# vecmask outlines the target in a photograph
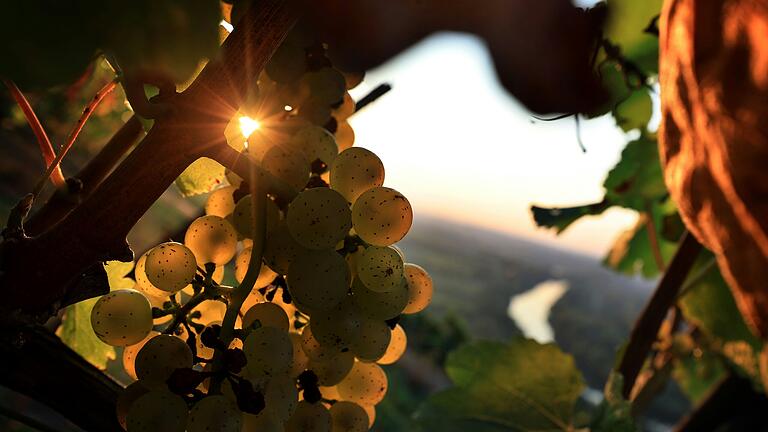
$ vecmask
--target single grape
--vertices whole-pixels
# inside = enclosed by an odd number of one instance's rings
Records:
[[[371,290],[364,285],[359,279],[355,279],[352,286],[353,299],[361,314],[371,319],[386,320],[394,318],[402,313],[408,303],[408,290],[406,280],[402,278],[400,283],[390,290],[381,292]]]
[[[133,382],[119,393],[116,403],[116,412],[118,421],[123,429],[127,429],[127,416],[131,406],[135,401],[149,391],[140,382]]]
[[[358,235],[367,243],[378,246],[388,246],[402,239],[407,233],[411,227],[413,215],[411,205],[405,197],[394,189],[383,187],[375,187],[360,195],[353,205],[352,214],[353,226]]]
[[[272,327],[280,329],[287,332],[289,329],[289,319],[283,308],[276,304],[269,302],[259,303],[253,306],[247,311],[242,320],[243,324],[243,328],[247,328],[251,326],[254,321],[258,320],[262,327]]]
[[[347,348],[351,345],[360,329],[364,318],[360,315],[351,299],[346,299],[329,311],[313,315],[311,319],[313,337],[322,345],[343,349]]]
[[[354,145],[355,139],[355,134],[354,130],[351,126],[347,121],[340,121],[337,125],[337,129],[334,135],[335,135],[336,140],[339,151],[343,151],[349,149]]]
[[[404,264],[404,274],[407,281],[409,299],[403,313],[408,314],[413,314],[421,311],[427,307],[431,301],[433,292],[433,283],[431,278],[427,272],[421,267],[415,264],[409,263]]]
[[[296,241],[303,246],[310,249],[324,249],[333,248],[339,241],[343,240],[351,227],[351,212],[345,198],[336,191],[326,188],[314,188],[303,191],[295,197],[289,206],[286,220],[289,231]]]
[[[335,346],[322,345],[315,338],[311,329],[312,325],[311,323],[302,328],[301,339],[301,344],[303,352],[304,352],[309,360],[325,362],[335,357],[341,350]]]
[[[322,126],[326,124],[331,118],[331,109],[328,103],[318,99],[310,98],[302,102],[298,109],[298,116],[303,120],[315,125]]]
[[[200,400],[194,405],[189,413],[187,424],[187,432],[241,432],[241,414],[236,405],[229,399],[222,395],[216,395],[212,396],[208,396]]]
[[[221,217],[209,215],[211,216],[203,216],[193,221],[188,228],[185,235],[185,244],[194,254],[197,259],[197,263],[201,266],[206,263],[214,263],[217,265],[223,265],[229,262],[235,254],[237,243],[237,234],[231,223]]]
[[[238,201],[232,214],[232,224],[238,233],[243,237],[249,239],[252,237],[251,227],[252,207],[251,195],[247,195]],[[275,203],[272,199],[266,198],[266,221],[267,233],[276,227],[280,220],[280,211]]]
[[[264,393],[265,405],[265,410],[272,414],[276,418],[286,422],[294,413],[298,403],[298,392],[294,378],[283,375],[271,377],[266,385]]]
[[[347,89],[348,90],[352,89],[356,87],[364,80],[365,74],[364,72],[341,71],[345,78]]]
[[[330,67],[326,67],[313,72],[306,73],[301,80],[309,87],[311,96],[315,100],[323,102],[328,105],[342,101],[343,97],[346,92],[346,82],[343,75],[337,70]]]
[[[361,253],[357,259],[357,277],[371,290],[379,292],[384,292],[393,290],[402,283],[403,275],[403,262],[400,256],[395,250],[388,247],[382,247],[370,246]]]
[[[394,364],[404,353],[407,347],[407,336],[403,328],[398,324],[391,332],[391,339],[388,347],[385,353],[381,358],[377,360],[377,363],[384,365]]]
[[[310,360],[303,348],[302,335],[295,333],[290,333],[290,336],[293,347],[293,359],[289,376],[293,377],[297,376],[307,369]]]
[[[179,396],[164,390],[150,391],[134,401],[128,412],[127,419],[127,431],[132,432],[184,432],[186,427],[188,412],[186,402]]]
[[[136,375],[142,384],[150,389],[165,389],[165,382],[177,368],[192,368],[193,360],[191,351],[184,341],[174,336],[161,334],[149,340],[137,354],[135,364]]]
[[[368,426],[370,428],[372,427],[375,421],[376,417],[376,412],[375,407],[374,405],[366,404],[361,404],[360,406],[365,410],[369,421]]]
[[[235,279],[241,284],[247,272],[251,257],[252,249],[250,246],[249,248],[243,249],[237,256],[235,262]],[[271,268],[262,262],[258,276],[254,286],[256,289],[265,287],[271,284],[277,275]]]
[[[361,194],[372,188],[382,186],[385,176],[384,166],[380,159],[372,152],[362,147],[351,147],[341,152],[330,167],[330,186],[342,194],[349,203],[354,203]]]
[[[391,340],[391,331],[387,324],[383,321],[377,320],[366,319],[361,322],[360,330],[356,334],[349,348],[360,361],[375,361],[383,357],[386,352]]]
[[[334,356],[321,361],[311,359],[307,368],[312,371],[317,375],[319,384],[323,386],[332,386],[337,384],[343,380],[350,371],[354,363],[355,355],[350,351],[343,352],[337,351]]]
[[[333,109],[333,115],[336,120],[340,122],[345,120],[355,113],[356,107],[355,101],[352,98],[349,93],[345,92],[342,103],[337,107]]]
[[[335,401],[341,400],[341,396],[338,393],[337,386],[319,386],[319,389],[323,398],[330,400],[337,400]]]
[[[136,284],[136,289],[144,294],[154,306],[161,307],[163,301],[160,301],[160,306],[158,306],[151,300],[166,299],[170,293],[162,290],[154,286],[149,280],[146,274],[146,262],[147,254],[143,254],[137,261],[134,269],[134,273]]]
[[[321,126],[310,125],[298,130],[291,138],[287,144],[289,148],[303,152],[311,163],[318,159],[330,167],[334,160],[338,154],[338,148],[334,136]]]
[[[306,249],[297,242],[290,233],[285,223],[280,223],[275,229],[267,233],[264,249],[264,260],[267,265],[277,273],[283,275],[287,274],[290,266],[297,256],[305,253]]]
[[[297,303],[307,305],[314,311],[322,311],[329,310],[342,301],[347,295],[350,283],[349,269],[343,257],[333,250],[308,251],[308,252],[299,256],[291,265],[287,274],[288,287],[291,295]]]
[[[399,246],[395,245],[389,245],[391,246],[387,246],[397,252],[403,262],[407,262],[406,261],[405,255],[403,251]]]
[[[300,401],[295,412],[285,425],[285,432],[331,432],[332,428],[332,420],[329,411],[320,403],[313,404],[305,401]]]
[[[332,418],[332,432],[364,432],[368,431],[369,423],[368,415],[363,407],[352,402],[344,401],[336,402],[330,409],[330,413]]]
[[[274,146],[267,151],[262,160],[262,165],[266,171],[292,188],[297,191],[303,190],[309,179],[310,169],[310,162],[303,153],[297,152],[292,152],[288,149],[282,146]]]
[[[293,345],[287,332],[278,328],[270,327],[262,327],[252,331],[245,340],[243,349],[247,359],[247,367],[251,373],[256,374],[265,373],[273,376],[279,374],[285,373],[290,369],[293,355]]]
[[[378,404],[384,397],[386,393],[388,384],[386,375],[379,365],[373,363],[355,362],[353,368],[344,380],[337,385],[338,390],[343,399],[360,404]]]
[[[235,205],[233,194],[237,189],[235,186],[226,186],[210,193],[205,205],[205,214],[217,216],[224,218],[228,216],[234,211]]]
[[[158,335],[159,333],[155,331],[151,331],[141,342],[128,346],[123,350],[122,363],[125,371],[128,376],[135,380],[139,379],[137,378],[135,370],[135,363],[137,354],[149,340]]]
[[[197,262],[192,250],[179,243],[173,242],[169,242],[161,244],[150,250],[146,257],[144,270],[149,281],[153,286],[163,291],[170,293],[175,293],[187,286],[194,278],[197,268]]]
[[[151,331],[153,325],[151,307],[150,303],[142,293],[131,289],[122,289],[113,291],[101,297],[94,305],[91,312],[91,325],[96,336],[105,343],[114,346],[127,346],[141,342]]]

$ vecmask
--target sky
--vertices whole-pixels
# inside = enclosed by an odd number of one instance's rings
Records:
[[[489,55],[482,41],[472,36],[455,33],[442,33],[430,37],[378,68],[367,73],[365,81],[350,92],[357,99],[381,83],[390,83],[394,89],[349,120],[356,133],[355,145],[372,150],[382,159],[386,170],[385,185],[402,192],[412,204],[415,216],[431,215],[522,236],[596,256],[604,256],[619,233],[633,225],[638,215],[631,211],[614,208],[599,217],[590,217],[575,224],[559,236],[535,226],[529,210],[531,204],[562,207],[599,201],[604,195],[602,183],[609,169],[618,161],[621,151],[630,138],[615,125],[610,115],[581,123],[581,138],[588,152],[579,149],[574,119],[570,118],[554,122],[540,122],[498,84]]]

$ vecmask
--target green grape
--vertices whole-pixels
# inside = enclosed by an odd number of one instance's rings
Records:
[[[338,154],[338,148],[334,136],[324,128],[319,126],[310,125],[300,129],[292,136],[287,145],[292,149],[302,151],[310,162],[314,162],[316,160],[320,160],[328,166],[331,165]]]
[[[198,401],[192,408],[189,413],[187,424],[187,432],[241,432],[241,414],[236,405],[228,398],[222,395],[216,395],[212,396],[208,396]]]
[[[354,303],[350,299],[346,299],[329,311],[313,315],[311,319],[313,337],[322,345],[341,349],[348,348],[351,344],[360,328],[363,318],[359,314],[355,307]]]
[[[338,347],[325,345],[320,344],[314,336],[311,328],[312,324],[310,323],[304,327],[301,336],[301,344],[303,352],[305,353],[309,361],[318,361],[322,362],[327,361],[335,356],[341,351]]]
[[[302,102],[298,109],[298,117],[303,120],[315,125],[322,126],[326,124],[331,118],[331,109],[328,103],[318,99],[310,98]]]
[[[400,283],[390,290],[381,292],[371,290],[364,285],[359,279],[355,279],[352,286],[353,299],[361,314],[371,319],[386,320],[394,318],[399,315],[405,308],[408,303],[408,290],[406,281],[403,278]]]
[[[135,380],[138,379],[135,370],[135,363],[137,354],[149,340],[158,335],[159,333],[155,331],[150,331],[148,335],[141,341],[139,343],[128,346],[123,350],[122,359],[123,368],[128,376]]]
[[[310,360],[308,369],[313,371],[317,375],[319,384],[323,386],[332,386],[337,384],[347,376],[353,366],[355,357],[350,351],[343,352],[337,351],[334,356],[321,361],[315,360]]]
[[[408,303],[403,312],[405,314],[413,314],[421,311],[427,307],[431,301],[433,292],[433,283],[431,278],[427,272],[421,267],[415,264],[409,263],[404,264],[404,274],[407,281],[409,299]]]
[[[206,201],[205,208],[205,214],[208,215],[218,216],[224,218],[228,216],[234,211],[235,205],[233,194],[238,188],[231,186],[227,186],[211,192]]]
[[[270,327],[262,327],[252,331],[245,340],[243,349],[247,359],[247,368],[253,374],[267,374],[272,376],[285,373],[290,369],[293,353],[293,345],[287,332],[278,328]]]
[[[355,135],[354,130],[351,126],[347,121],[341,121],[337,123],[337,127],[336,131],[334,135],[336,139],[337,145],[340,152],[346,150],[350,148],[354,145],[355,139]]]
[[[133,382],[120,392],[117,398],[116,405],[116,413],[118,421],[123,429],[127,429],[127,416],[131,406],[137,399],[146,394],[149,390],[144,387],[140,382]]]
[[[235,279],[241,284],[247,272],[251,257],[252,249],[253,248],[249,247],[241,251],[236,258],[235,263]],[[277,275],[272,269],[262,262],[260,268],[259,274],[253,288],[259,289],[270,285]]]
[[[356,108],[355,102],[352,98],[348,92],[345,92],[342,102],[339,106],[333,109],[333,115],[335,119],[339,122],[345,121],[355,112]]]
[[[194,278],[197,268],[197,263],[194,252],[178,242],[168,242],[161,244],[150,250],[146,257],[144,270],[149,281],[153,286],[163,291],[170,293],[175,293],[187,286]]]
[[[285,430],[282,421],[276,418],[264,409],[262,412],[256,415],[245,413],[242,414],[243,422],[242,432],[284,432]]]
[[[150,303],[142,293],[131,289],[122,289],[113,291],[101,297],[94,305],[91,312],[91,325],[96,336],[105,343],[114,346],[127,346],[141,342],[149,333],[152,329],[153,324],[151,307]]]
[[[302,373],[305,369],[306,370],[310,360],[303,348],[302,335],[295,333],[290,333],[291,340],[293,347],[293,357],[291,367],[289,374],[290,376],[295,377]]]
[[[192,368],[193,360],[192,354],[186,343],[179,338],[173,336],[161,334],[149,340],[137,354],[135,364],[136,374],[141,383],[150,389],[165,389],[165,381],[169,378],[173,371],[179,368]]]
[[[406,258],[404,253],[402,249],[396,245],[390,245],[388,247],[396,251],[400,257],[403,262],[406,262]]]
[[[263,254],[265,263],[273,270],[279,274],[284,275],[288,273],[291,263],[300,255],[306,252],[306,249],[297,242],[290,233],[286,223],[281,222],[275,229],[267,233]]]
[[[186,402],[179,396],[164,390],[150,391],[134,401],[128,412],[127,419],[127,432],[184,432],[186,427],[188,414]]]
[[[333,248],[339,241],[343,240],[351,227],[351,212],[345,198],[336,191],[326,188],[312,188],[298,194],[289,205],[286,221],[289,231],[296,241],[303,246],[310,249],[326,249]]]
[[[349,348],[360,361],[375,361],[383,357],[386,352],[391,340],[391,331],[387,324],[383,321],[377,320],[366,319],[361,322],[360,329],[355,335]]]
[[[401,257],[395,250],[388,247],[382,247],[370,246],[360,254],[357,260],[357,277],[370,289],[374,291],[381,292],[389,291],[395,288],[402,283],[403,275],[403,263]]]
[[[232,224],[238,233],[243,237],[248,239],[252,238],[252,230],[251,225],[252,211],[251,196],[247,195],[238,201],[232,214]],[[266,222],[267,232],[273,230],[278,224],[280,220],[280,211],[274,201],[266,198]]]
[[[203,216],[193,221],[188,228],[185,235],[185,244],[194,254],[197,259],[197,263],[201,266],[206,263],[213,263],[217,265],[223,265],[227,263],[232,259],[236,252],[237,242],[237,234],[231,223],[221,217],[209,215],[211,216]]]
[[[282,421],[286,421],[292,416],[296,409],[298,402],[298,392],[294,378],[283,375],[279,375],[270,378],[264,390],[265,410],[277,419]]]
[[[134,269],[134,273],[137,290],[143,293],[150,301],[160,299],[167,299],[170,293],[162,290],[154,286],[149,280],[146,273],[146,262],[147,254],[143,254],[138,260]],[[162,306],[162,300],[160,306],[156,306],[153,302],[153,306],[160,307]]]
[[[355,201],[352,211],[352,219],[354,228],[358,235],[367,243],[378,246],[388,246],[402,239],[407,233],[411,227],[413,215],[411,205],[405,197],[394,189],[383,187],[376,187],[365,192]]]
[[[346,92],[346,82],[343,75],[336,69],[330,67],[326,67],[316,71],[307,73],[302,77],[302,81],[310,89],[311,98],[328,105],[342,101],[343,97]]]
[[[259,303],[251,307],[242,318],[243,328],[247,328],[251,326],[254,321],[258,320],[262,327],[272,327],[280,329],[287,332],[289,329],[289,319],[283,308],[276,304],[269,302]]]
[[[227,305],[221,301],[217,300],[205,300],[193,308],[191,312],[199,312],[201,317],[192,319],[196,322],[204,325],[208,325],[217,321],[223,320]]]
[[[285,425],[285,432],[331,432],[332,428],[332,421],[331,416],[327,408],[323,404],[319,403],[314,404],[304,401],[299,402],[295,412]]]
[[[407,345],[407,336],[403,328],[398,324],[391,332],[391,339],[388,347],[385,353],[381,358],[377,360],[377,364],[387,365],[392,364],[399,360],[405,352]]]
[[[309,179],[310,171],[310,162],[303,153],[297,152],[292,152],[288,149],[282,146],[276,145],[268,150],[264,156],[262,161],[262,165],[266,171],[295,190],[300,191],[305,187]]]
[[[366,363],[357,361],[354,365],[352,369],[345,379],[337,385],[338,390],[343,399],[360,404],[369,404],[374,405],[379,403],[384,397],[386,393],[388,385],[387,378],[385,373],[380,366],[374,363]]]
[[[370,429],[373,425],[375,421],[376,417],[376,413],[375,406],[371,404],[362,404],[360,405],[366,412],[369,423],[368,426]]]
[[[373,152],[361,147],[351,147],[341,152],[330,167],[330,186],[344,196],[348,202],[354,203],[361,194],[372,188],[382,186],[385,176],[385,170],[382,162]]]
[[[350,278],[348,266],[343,257],[333,250],[320,250],[316,251],[310,251],[297,257],[291,265],[287,274],[288,287],[291,295],[299,304],[308,305],[314,311],[322,311],[331,309],[346,297],[350,284]]]
[[[368,431],[369,423],[368,415],[363,407],[352,402],[344,401],[336,402],[330,409],[330,413],[332,418],[332,432],[364,432]]]

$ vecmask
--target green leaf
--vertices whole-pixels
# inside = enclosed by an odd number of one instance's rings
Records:
[[[597,411],[593,418],[590,428],[591,432],[634,432],[639,430],[634,422],[631,410],[631,403],[622,397],[623,379],[622,375],[612,370],[606,383],[604,391],[605,398],[598,407]]]
[[[225,168],[217,162],[211,159],[203,157],[191,164],[176,180],[176,184],[181,194],[186,197],[197,195],[210,192],[224,182],[225,178]]]
[[[649,122],[652,114],[652,99],[647,89],[642,89],[632,93],[627,99],[619,103],[614,110],[613,114],[618,126],[626,132],[636,129],[640,129],[644,130]]]
[[[695,353],[683,356],[676,361],[673,370],[673,376],[679,387],[692,403],[696,405],[703,400],[717,383],[725,376],[726,370],[722,360],[714,351],[698,349]]]
[[[668,195],[664,181],[659,157],[658,148],[656,141],[646,136],[642,136],[636,140],[629,142],[622,152],[620,161],[611,170],[603,184],[606,190],[606,199],[613,204],[641,211],[647,211],[650,203],[660,201]]]
[[[611,206],[605,200],[595,203],[580,206],[565,208],[548,208],[535,206],[531,206],[532,215],[537,226],[548,228],[554,228],[557,234],[561,233],[574,222],[584,216],[591,215],[598,215],[602,213]]]
[[[107,274],[109,285],[111,290],[122,289],[129,289],[134,287],[135,281],[132,279],[125,276],[130,273],[134,266],[134,262],[107,261],[109,262],[104,263],[104,267]]]
[[[106,369],[107,361],[116,359],[116,353],[113,347],[102,342],[95,334],[91,326],[90,317],[92,308],[98,299],[90,299],[70,306],[66,308],[63,322],[60,328],[59,336],[64,343],[71,348],[96,367],[102,370]]]
[[[604,36],[621,47],[623,55],[647,73],[654,73],[658,71],[658,38],[654,35],[644,32],[656,15],[660,14],[662,0],[648,0],[644,1],[630,0],[608,0],[609,20],[605,29]]]
[[[473,431],[487,432],[518,430],[567,430],[572,426],[575,404],[584,387],[584,381],[571,356],[563,353],[553,344],[543,345],[531,340],[517,338],[507,344],[496,342],[475,342],[457,350],[447,358],[446,371],[456,386],[432,396],[416,414],[417,420],[424,430]]]

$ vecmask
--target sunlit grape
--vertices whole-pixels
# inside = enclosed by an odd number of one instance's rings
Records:
[[[243,249],[237,256],[235,262],[235,279],[241,283],[246,275],[251,258],[252,248]],[[274,280],[277,275],[270,267],[261,262],[259,273],[253,288],[262,288],[269,285]]]
[[[324,249],[333,248],[338,242],[344,238],[351,227],[351,212],[345,198],[336,191],[326,188],[313,188],[302,192],[296,196],[289,206],[286,220],[289,231],[298,243],[309,249]]]
[[[271,375],[281,374],[287,372],[291,366],[291,361],[293,354],[293,345],[287,332],[278,328],[270,327],[262,327],[252,331],[245,340],[243,349],[247,359],[247,367],[251,373],[257,374],[264,373]]]
[[[332,420],[328,409],[319,403],[314,404],[303,401],[298,403],[297,408],[295,412],[285,425],[285,432],[331,432],[332,428]]]
[[[151,302],[153,298],[156,299],[166,298],[171,294],[154,286],[149,280],[146,274],[146,262],[147,254],[145,254],[140,257],[135,266],[134,273],[136,284],[136,289],[146,295]]]
[[[297,257],[290,267],[287,275],[289,290],[293,298],[300,304],[304,304],[317,311],[322,311],[331,309],[345,298],[349,289],[350,281],[349,270],[346,262],[343,257],[333,250],[320,250],[318,251],[309,251]]]
[[[282,146],[274,146],[267,151],[262,160],[262,166],[272,175],[297,191],[302,190],[309,180],[310,168],[310,162],[303,153],[297,152],[292,152],[288,149]]]
[[[399,324],[392,330],[392,334],[390,342],[385,353],[377,362],[378,363],[384,365],[392,364],[399,360],[404,353],[407,347],[407,336],[403,328]]]
[[[385,176],[384,166],[380,159],[372,152],[362,147],[352,147],[341,152],[330,167],[330,186],[344,196],[349,203],[354,203],[361,194],[372,188],[382,186]]]
[[[356,336],[364,319],[357,310],[352,300],[347,298],[331,310],[313,315],[311,321],[313,337],[321,344],[330,347],[336,347],[341,349],[348,348],[351,344]]]
[[[181,397],[167,391],[150,391],[134,401],[128,412],[127,419],[127,430],[131,432],[184,432],[186,427],[188,412],[186,402]]]
[[[279,306],[270,302],[255,304],[247,311],[242,320],[244,329],[250,327],[257,319],[262,327],[273,327],[283,330],[287,332],[289,328],[289,318],[283,309]]]
[[[367,243],[378,246],[388,246],[402,239],[410,229],[413,216],[411,206],[407,199],[394,189],[383,187],[376,187],[360,195],[353,205],[352,214],[353,226],[358,235]]]
[[[149,340],[138,353],[136,357],[135,368],[136,374],[138,378],[147,388],[154,389],[160,389],[165,388],[165,382],[170,376],[173,371],[179,368],[188,368],[192,366],[193,360],[191,351],[185,342],[174,336],[161,334]]]
[[[403,273],[403,263],[401,257],[395,250],[388,247],[384,247],[368,246],[359,256],[356,261],[357,267],[357,277],[370,289],[374,291],[381,292],[393,290],[402,283]]]
[[[131,289],[113,291],[101,297],[94,305],[91,312],[91,325],[96,336],[105,343],[115,346],[126,346],[141,342],[149,333],[152,329],[152,315],[150,303],[142,293]]]
[[[372,427],[374,423],[376,418],[376,414],[375,405],[369,404],[361,404],[360,406],[365,410],[369,421],[368,426],[370,428]]]
[[[391,337],[391,331],[387,324],[383,321],[377,320],[366,319],[361,322],[360,330],[355,334],[349,349],[354,353],[356,357],[362,361],[375,361],[381,358],[385,353],[390,343]]]
[[[138,379],[135,370],[135,363],[137,354],[150,339],[158,335],[159,333],[155,331],[151,331],[141,342],[128,346],[127,345],[123,351],[122,360],[123,368],[128,376],[135,380]]]
[[[210,193],[205,205],[205,211],[206,215],[212,215],[224,218],[231,214],[234,210],[235,206],[233,195],[237,188],[233,186],[228,186],[216,190]]]
[[[310,125],[300,129],[293,135],[287,144],[289,148],[303,152],[311,163],[318,159],[329,167],[338,155],[338,148],[334,136],[324,128],[319,126]]]
[[[217,265],[223,265],[230,261],[236,252],[237,240],[236,231],[228,221],[218,216],[203,216],[193,221],[188,228],[185,235],[185,244],[194,254],[197,259],[197,263],[201,266],[206,263],[214,263]]]
[[[338,390],[340,395],[346,400],[361,404],[377,404],[383,399],[386,393],[388,385],[386,374],[379,365],[373,363],[355,362],[353,368],[344,380],[337,385]]]
[[[372,319],[386,320],[391,319],[401,314],[408,303],[408,290],[406,281],[403,278],[400,283],[391,289],[386,291],[381,292],[373,291],[368,288],[357,278],[352,285],[353,299],[361,314]]]
[[[247,195],[238,201],[232,214],[232,224],[236,230],[242,237],[251,239],[252,235],[251,219],[252,211],[251,195]],[[266,231],[268,232],[274,229],[280,221],[280,212],[274,201],[265,197],[266,227]]]
[[[332,432],[365,432],[368,430],[369,422],[368,416],[364,408],[359,405],[352,402],[344,401],[339,401],[330,408],[330,412],[332,419]]]
[[[355,357],[350,351],[343,352],[338,350],[334,355],[323,360],[310,360],[309,364],[307,368],[315,373],[318,378],[318,383],[323,386],[330,386],[335,385],[345,378],[353,366]]]
[[[327,361],[335,356],[340,350],[338,347],[325,345],[320,344],[314,336],[311,328],[312,324],[311,323],[302,329],[301,340],[301,344],[303,351],[307,356],[309,360],[323,361]]]
[[[352,98],[349,93],[345,93],[343,97],[342,103],[337,107],[333,109],[333,115],[338,122],[344,121],[352,115],[355,111],[356,107],[355,102]]]
[[[281,222],[274,230],[267,233],[264,249],[264,262],[272,269],[276,272],[283,275],[287,273],[292,262],[307,250],[297,242],[290,233],[286,224]]]
[[[337,129],[334,135],[335,135],[336,140],[339,151],[343,151],[349,149],[354,145],[355,139],[355,134],[354,130],[351,126],[347,121],[339,121],[337,127]]]
[[[403,313],[407,314],[411,314],[419,312],[426,308],[431,301],[433,292],[433,283],[431,278],[427,272],[421,267],[415,264],[407,263],[404,266],[404,272],[407,282],[409,299]]]
[[[215,395],[213,396],[208,396],[200,400],[194,405],[189,413],[187,424],[187,432],[241,432],[241,419],[240,412],[235,404],[229,399],[222,395]]]
[[[159,289],[170,293],[174,293],[182,289],[192,281],[197,270],[197,262],[192,250],[179,243],[173,242],[167,242],[159,245],[152,249],[146,256],[146,260],[144,270],[149,281],[153,286]]]

